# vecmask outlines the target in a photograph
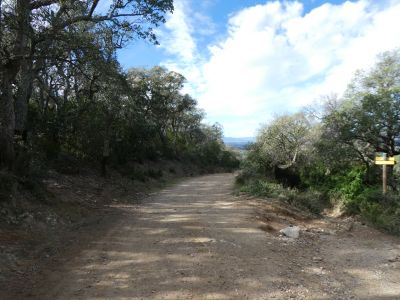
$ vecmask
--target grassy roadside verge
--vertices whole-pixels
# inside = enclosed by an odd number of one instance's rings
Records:
[[[284,187],[283,185],[264,178],[244,178],[239,174],[236,180],[236,190],[247,194],[262,197],[279,199],[297,208],[319,215],[326,209],[330,210],[334,209],[339,212],[339,215],[351,215],[356,217],[376,228],[394,235],[400,235],[400,198],[398,193],[393,191],[384,196],[382,194],[378,187],[363,188],[356,191],[345,187],[351,186],[351,182],[345,186],[334,189],[300,189]]]
[[[260,197],[279,199],[297,208],[304,210],[313,214],[318,215],[326,208],[330,206],[329,200],[326,194],[315,190],[306,190],[306,191],[293,188],[285,187],[281,184],[263,179],[259,178],[255,178],[248,180],[241,179],[239,175],[236,180],[236,189],[240,192]]]

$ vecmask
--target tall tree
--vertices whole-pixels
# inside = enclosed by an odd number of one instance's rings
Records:
[[[285,169],[296,165],[301,159],[312,144],[311,125],[303,113],[296,113],[298,114],[282,116],[277,118],[260,130],[260,133],[257,139],[257,143],[261,144],[261,151],[269,160],[272,166],[276,166],[282,169]]]
[[[0,168],[13,167],[15,154],[14,143],[14,134],[25,130],[27,106],[31,92],[33,79],[43,68],[45,63],[64,51],[60,46],[71,44],[76,51],[73,56],[73,60],[85,54],[85,49],[73,40],[81,41],[84,37],[89,37],[108,29],[112,32],[112,41],[115,48],[122,47],[125,41],[130,38],[143,38],[158,43],[152,27],[165,21],[164,14],[173,10],[172,0],[113,0],[108,9],[98,10],[99,0],[78,1],[68,0],[59,1],[53,0],[13,0],[0,2],[1,23],[0,34]],[[87,33],[82,35],[79,27]]]
[[[368,71],[361,71],[357,72],[345,95],[343,102],[323,118],[326,133],[325,136],[335,139],[337,143],[341,143],[352,149],[358,156],[362,160],[367,164],[372,161],[374,151],[384,152],[391,156],[400,154],[399,150],[396,146],[396,140],[400,135],[400,50],[393,51],[384,53],[378,57],[379,59],[376,65]]]

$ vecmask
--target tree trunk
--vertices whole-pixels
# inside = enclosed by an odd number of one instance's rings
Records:
[[[106,127],[104,133],[103,141],[103,145],[102,164],[102,175],[103,177],[107,177],[107,166],[108,166],[111,149],[110,148],[110,142],[111,126],[111,122],[112,122],[110,117],[107,118],[107,120]]]
[[[15,157],[14,148],[15,115],[14,112],[13,98],[12,83],[12,73],[7,71],[7,69],[3,69],[0,79],[1,83],[0,98],[0,169],[7,168],[11,170],[13,166]]]
[[[109,131],[107,130],[106,134],[103,141],[103,147],[102,166],[102,175],[103,177],[107,177],[107,168],[109,160],[110,154],[110,142]]]
[[[32,88],[32,83],[33,79],[32,68],[33,63],[31,59],[24,59],[21,67],[18,85],[18,88],[15,100],[15,128],[16,134],[20,135],[24,138],[26,131],[26,125],[28,109],[28,105],[31,94]]]
[[[16,4],[16,13],[17,23],[16,34],[14,44],[8,57],[2,57],[2,63],[0,66],[0,169],[6,167],[11,170],[14,165],[15,155],[14,144],[15,122],[14,97],[13,91],[17,76],[20,71],[22,62],[30,55],[29,46],[30,16],[29,1],[23,0],[18,0]],[[1,47],[6,47],[3,43],[3,36]]]
[[[365,183],[370,184],[371,182],[371,169],[368,161],[365,160],[363,161],[366,168],[364,179]]]

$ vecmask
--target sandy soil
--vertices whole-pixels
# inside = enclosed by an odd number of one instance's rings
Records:
[[[78,239],[72,239],[64,253],[33,278],[12,287],[2,299],[183,299],[400,299],[400,240],[379,232],[350,219],[313,219],[276,201],[271,200],[249,199],[243,196],[234,196],[232,192],[234,177],[230,174],[218,174],[189,179],[152,195],[140,204],[114,204],[109,209],[110,214],[99,224],[83,230]],[[278,230],[291,224],[303,228],[300,238],[294,240],[280,236]]]

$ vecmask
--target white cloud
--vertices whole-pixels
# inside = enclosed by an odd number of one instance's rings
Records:
[[[199,53],[195,36],[202,35],[209,35],[214,33],[215,27],[211,19],[207,16],[199,12],[195,12],[191,9],[190,0],[174,0],[174,13],[167,16],[166,29],[158,32],[160,43],[160,47],[170,54],[170,58],[161,63],[170,70],[176,71],[184,75],[188,82],[185,88],[185,92],[194,96],[198,96],[197,90],[199,90],[202,81],[202,74],[201,69],[204,59]],[[215,0],[208,0],[201,3],[205,5],[210,5],[210,2]]]
[[[161,47],[165,49],[167,53],[171,54],[178,58],[181,62],[185,63],[189,63],[193,61],[196,48],[196,44],[192,36],[192,30],[190,25],[186,18],[187,12],[187,5],[185,1],[174,1],[174,13],[171,15],[169,15],[167,20],[166,25],[167,32],[160,32]]]
[[[209,46],[209,57],[200,57],[194,37],[196,33],[187,20],[187,2],[178,1],[176,14],[167,21],[167,28],[171,31],[169,45],[175,46],[166,50],[179,57],[164,63],[169,67],[185,75],[189,81],[188,89],[199,101],[200,106],[205,109],[211,121],[222,122],[227,136],[253,135],[259,124],[266,121],[276,112],[293,111],[325,94],[342,93],[352,77],[356,69],[369,67],[374,61],[376,54],[400,46],[400,1],[384,1],[360,0],[353,2],[348,1],[340,5],[325,4],[304,15],[302,4],[298,2],[276,1],[243,9],[230,18],[226,38],[222,42]]]

